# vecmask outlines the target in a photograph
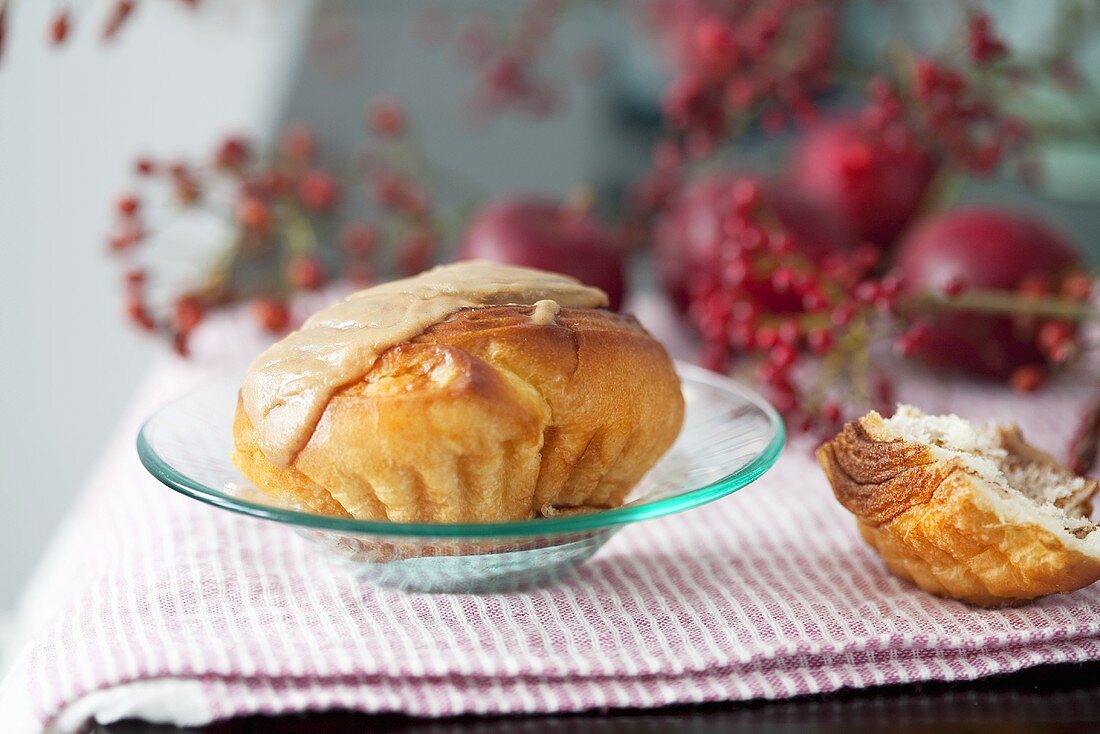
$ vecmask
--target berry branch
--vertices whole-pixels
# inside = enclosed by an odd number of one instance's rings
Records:
[[[76,19],[76,3],[65,0],[60,0],[54,3],[56,8],[46,30],[46,37],[49,44],[56,47],[66,44],[71,37],[74,30]],[[107,0],[108,8],[100,30],[100,40],[105,43],[116,39],[120,32],[131,20],[139,4],[139,0]],[[3,59],[5,37],[8,31],[8,7],[14,4],[14,0],[0,0],[0,60]],[[193,10],[198,7],[200,0],[174,0],[179,3]]]
[[[143,193],[123,195],[116,204],[116,225],[108,244],[123,268],[127,317],[140,329],[165,335],[180,354],[187,354],[189,337],[211,309],[250,300],[259,325],[276,334],[291,326],[287,300],[296,291],[317,290],[336,274],[362,286],[373,281],[380,259],[387,254],[403,272],[416,272],[429,265],[444,229],[444,211],[435,206],[431,191],[435,172],[412,139],[404,108],[392,98],[377,98],[367,106],[367,126],[373,137],[372,146],[361,153],[357,170],[341,175],[321,162],[316,138],[308,127],[293,124],[284,131],[275,149],[260,157],[249,141],[236,135],[226,138],[205,165],[140,158],[134,168]],[[174,217],[198,210],[233,223],[232,235],[223,250],[196,285],[168,285],[168,306],[158,308],[150,296],[150,264],[142,264],[137,255],[140,245],[157,237],[158,230]],[[346,195],[356,177],[366,184],[367,206],[375,211],[372,222],[345,215],[351,205]],[[159,194],[171,205],[154,210],[149,204]],[[324,245],[332,238],[340,243],[338,254]]]
[[[1041,296],[996,290],[971,290],[953,293],[943,292],[924,292],[907,298],[901,307],[903,311],[919,314],[933,314],[946,311],[982,313],[1026,317],[1039,317],[1064,320],[1078,323],[1100,319],[1100,314],[1086,302],[1092,288],[1087,277],[1080,273],[1066,280],[1075,284],[1083,282],[1087,285],[1082,296]]]

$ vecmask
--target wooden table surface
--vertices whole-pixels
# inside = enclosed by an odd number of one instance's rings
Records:
[[[1100,732],[1100,663],[1037,667],[1019,673],[967,683],[906,685],[776,701],[683,706],[653,710],[629,710],[579,715],[438,719],[417,719],[404,716],[339,713],[274,718],[254,717],[185,730],[133,721],[98,727],[95,734],[169,734],[183,732],[210,734],[279,734],[308,731],[312,734],[347,734],[365,732],[395,732],[423,734],[505,734],[509,732],[544,732],[608,734],[623,732],[774,732],[779,731],[857,733],[879,731],[906,734],[952,732],[1012,734],[1062,732]]]

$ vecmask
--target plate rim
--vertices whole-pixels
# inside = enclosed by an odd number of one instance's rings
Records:
[[[573,516],[487,523],[408,523],[336,517],[265,505],[234,497],[188,477],[165,461],[153,448],[146,435],[147,429],[163,410],[187,396],[181,396],[160,407],[141,424],[136,443],[138,457],[145,469],[162,484],[187,497],[235,513],[292,526],[359,535],[434,538],[488,538],[554,535],[614,528],[695,508],[727,496],[751,484],[774,465],[786,444],[787,435],[785,425],[775,408],[755,390],[734,379],[717,374],[696,365],[674,360],[676,370],[682,377],[736,392],[762,410],[768,417],[774,430],[770,441],[755,458],[736,471],[708,484],[685,493],[638,505],[625,505],[617,508]],[[210,387],[209,382],[192,392]]]

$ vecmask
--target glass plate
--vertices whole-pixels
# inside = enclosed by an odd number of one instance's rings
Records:
[[[686,510],[717,500],[753,482],[774,464],[786,440],[782,421],[769,403],[745,386],[692,365],[677,363],[686,405],[684,426],[674,446],[633,490],[622,507],[585,514],[511,522],[452,524],[398,523],[358,520],[320,515],[277,504],[250,484],[230,463],[232,421],[238,384],[226,381],[212,384],[167,404],[148,419],[138,434],[137,446],[140,459],[149,472],[167,486],[187,496],[218,507],[290,526],[370,582],[422,592],[487,592],[509,590],[552,581],[591,556],[623,525]]]

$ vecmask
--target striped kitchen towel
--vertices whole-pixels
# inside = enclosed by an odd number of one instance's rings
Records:
[[[755,484],[712,506],[626,528],[576,574],[553,587],[502,595],[417,595],[364,585],[335,565],[330,566],[289,529],[202,505],[168,490],[146,474],[135,456],[134,437],[141,419],[161,403],[239,365],[262,346],[245,321],[225,319],[201,332],[196,360],[186,363],[167,357],[152,371],[61,531],[52,552],[49,602],[34,609],[37,624],[2,686],[7,731],[77,731],[88,721],[133,717],[191,726],[238,715],[341,709],[421,715],[557,712],[789,696],[913,681],[972,679],[1041,664],[1100,659],[1100,586],[1006,610],[981,610],[926,595],[889,574],[856,534],[851,518],[837,505],[805,442],[793,442],[773,469]],[[1017,420],[1029,435],[1048,448],[1060,448],[1083,390],[1070,380],[1030,398],[974,383],[912,380],[902,383],[899,395],[929,411],[954,411],[979,420]]]

